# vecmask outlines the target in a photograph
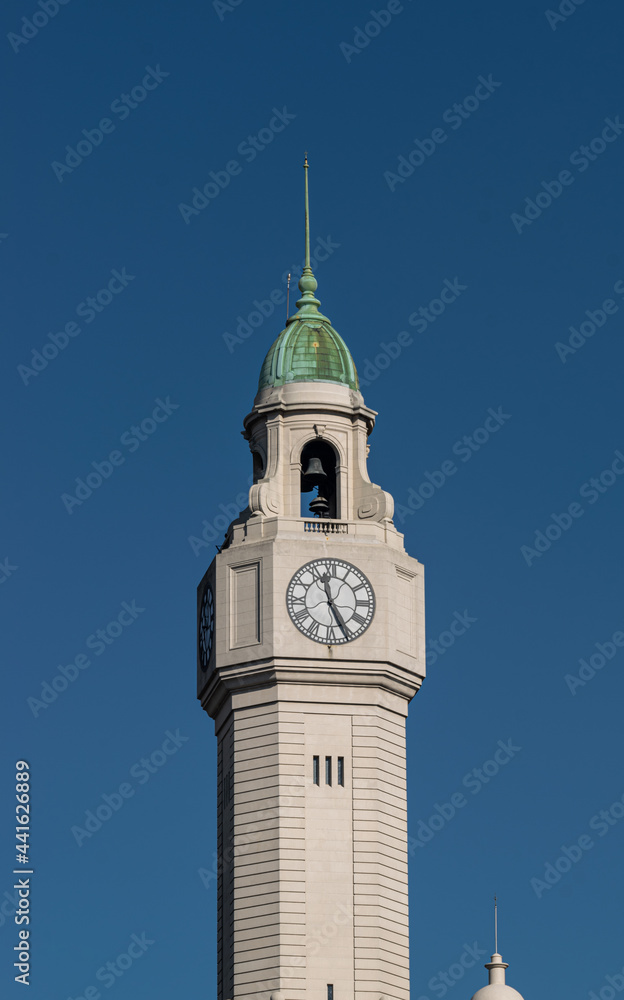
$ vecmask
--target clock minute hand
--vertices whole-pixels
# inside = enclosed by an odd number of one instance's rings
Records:
[[[330,577],[326,572],[322,578],[326,595],[328,599],[328,603],[337,621],[343,630],[343,631],[347,636],[346,624],[340,612],[336,608],[333,603],[331,592],[329,586]]]
[[[331,601],[330,603],[330,607],[342,629],[346,636],[348,633],[346,628],[346,624],[341,614],[337,609]]]

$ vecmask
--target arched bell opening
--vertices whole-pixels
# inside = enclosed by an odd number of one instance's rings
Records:
[[[314,440],[305,445],[301,454],[301,517],[338,518],[339,504],[337,473],[337,456],[333,447],[324,440]]]

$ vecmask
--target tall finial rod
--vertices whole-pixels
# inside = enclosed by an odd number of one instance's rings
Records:
[[[308,187],[308,167],[307,150],[304,155],[305,187],[305,267],[309,269],[310,267],[310,246],[309,223],[309,210]]]
[[[495,953],[498,954],[497,935],[497,897],[495,894],[494,899],[494,912],[495,934]]]
[[[305,194],[305,263],[298,284],[302,296],[297,302],[298,312],[296,316],[300,318],[318,319],[320,315],[318,311],[319,300],[314,297],[317,287],[317,282],[311,267],[310,248],[309,214],[308,179],[308,160],[306,151],[304,162]]]

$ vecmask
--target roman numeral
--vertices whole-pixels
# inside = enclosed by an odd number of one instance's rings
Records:
[[[357,613],[352,614],[351,622],[355,622],[359,625],[365,624],[366,620],[366,618]]]

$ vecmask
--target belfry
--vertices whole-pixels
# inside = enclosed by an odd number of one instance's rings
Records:
[[[224,542],[198,587],[198,698],[214,721],[218,745],[218,852],[219,860],[217,965],[219,1000],[409,1000],[409,970],[405,722],[409,702],[421,685],[425,671],[423,566],[404,551],[403,537],[393,525],[393,497],[368,479],[367,456],[376,413],[365,405],[351,353],[320,308],[310,261],[307,158],[305,165],[305,261],[295,311],[265,357],[252,410],[243,422],[252,457],[253,477],[248,506],[229,526]]]

